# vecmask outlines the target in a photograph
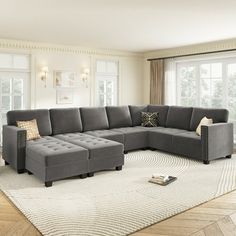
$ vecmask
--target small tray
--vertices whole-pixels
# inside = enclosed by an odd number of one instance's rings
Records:
[[[165,186],[173,182],[177,179],[177,177],[171,176],[169,176],[169,180],[164,182],[165,181],[161,181],[160,179],[155,178],[151,178],[148,182],[156,184],[163,186]]]

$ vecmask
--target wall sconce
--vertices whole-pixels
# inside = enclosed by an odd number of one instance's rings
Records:
[[[48,74],[49,70],[47,66],[43,66],[45,67],[42,67],[41,71],[42,75],[41,76],[41,80],[45,83],[44,86],[46,88]]]
[[[83,71],[82,75],[81,73],[81,78],[83,82],[84,84],[85,82],[86,88],[88,88],[88,84],[89,74],[90,71],[89,68],[84,68]]]

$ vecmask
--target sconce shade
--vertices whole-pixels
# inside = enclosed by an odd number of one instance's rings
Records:
[[[45,67],[42,67],[42,72],[47,73],[48,73],[49,70],[47,66],[43,66]]]
[[[85,74],[89,74],[90,71],[89,68],[84,68],[83,74],[84,73]]]

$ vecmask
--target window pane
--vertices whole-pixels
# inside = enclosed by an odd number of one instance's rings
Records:
[[[10,54],[0,54],[0,68],[12,68],[12,55]]]
[[[197,103],[195,98],[181,98],[181,105],[184,106],[196,106]]]
[[[181,82],[181,97],[192,97],[196,95],[196,81],[187,79],[182,79]]]
[[[104,94],[100,94],[99,97],[99,106],[105,106],[106,104],[105,105],[104,101],[105,103]]]
[[[1,116],[2,116],[2,120],[1,121],[2,125],[8,124],[7,123],[6,113],[2,113]]]
[[[187,68],[185,67],[181,67],[180,66],[179,75],[181,79],[186,78],[187,78]]]
[[[236,78],[236,63],[234,64],[229,64],[228,67],[228,71],[227,69],[228,75],[228,77],[235,78]]]
[[[2,110],[10,110],[11,108],[10,100],[10,96],[2,96]]]
[[[106,73],[106,61],[97,61],[97,67],[96,71],[100,73]]]
[[[109,93],[113,93],[113,83],[115,82],[111,81],[107,81],[106,88],[106,92]]]
[[[187,74],[187,78],[192,79],[196,78],[195,77],[195,67],[190,66],[192,67],[188,67]]]
[[[23,92],[23,80],[21,79],[14,79],[13,82],[13,93],[18,93],[22,94]]]
[[[222,77],[222,63],[213,63],[211,66],[211,77],[215,77],[213,78],[218,77]]]
[[[219,108],[223,108],[223,102],[222,98],[212,98],[211,105],[211,107]]]
[[[211,72],[211,68],[210,64],[202,64],[200,67],[200,77],[203,78],[210,78]]]
[[[22,96],[14,96],[14,109],[18,110],[16,109],[22,109]]]
[[[202,96],[205,95],[209,94],[209,92],[211,88],[211,83],[210,79],[202,79],[200,82],[200,90],[201,88],[200,92]]]
[[[230,79],[229,77],[228,84],[228,96],[231,97],[235,97],[236,99],[236,76],[235,78],[231,77]]]
[[[223,84],[222,80],[218,79],[213,79],[212,82],[212,97],[222,97],[223,95]]]
[[[99,94],[102,93],[106,92],[105,91],[105,81],[99,81]]]
[[[11,80],[9,79],[1,79],[2,90],[2,94],[10,94],[11,92]]]
[[[106,105],[109,106],[113,105],[112,98],[112,94],[107,94],[106,99]]]
[[[209,95],[205,95],[201,97],[200,102],[200,106],[205,107],[211,107],[211,106],[210,96]]]
[[[107,72],[110,73],[114,74],[118,74],[118,72],[117,63],[115,62],[107,62]]]

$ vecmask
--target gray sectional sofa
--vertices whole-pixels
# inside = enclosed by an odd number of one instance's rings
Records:
[[[107,169],[114,169],[121,170],[124,163],[124,153],[134,150],[141,149],[156,149],[181,155],[201,161],[205,164],[209,164],[211,160],[226,157],[230,158],[233,151],[233,123],[227,123],[228,117],[228,111],[224,109],[208,109],[187,107],[171,106],[148,105],[146,106],[123,106],[93,107],[58,109],[43,109],[31,110],[11,111],[7,113],[7,117],[8,125],[3,126],[3,158],[6,164],[8,164],[19,173],[23,173],[26,169],[30,175],[32,173],[37,177],[44,182],[46,186],[51,186],[53,181],[74,176],[79,176],[82,178],[94,176],[94,172]],[[38,124],[39,132],[42,138],[31,141],[26,141],[26,130],[16,127],[16,121],[23,120],[30,120],[35,118]],[[145,127],[141,126],[141,111],[155,112],[159,112],[159,127]],[[209,126],[202,126],[201,131],[202,135],[198,136],[195,131],[200,121],[205,116],[213,119],[214,124]]]

